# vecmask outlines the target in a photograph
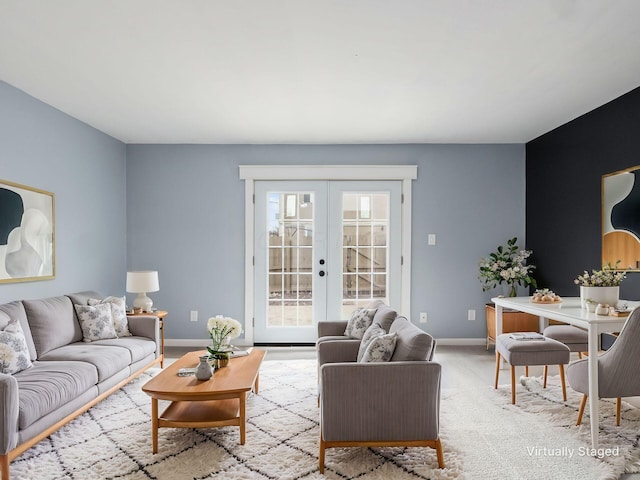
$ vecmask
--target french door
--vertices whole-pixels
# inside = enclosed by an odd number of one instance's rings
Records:
[[[401,245],[401,181],[256,181],[255,186],[255,225],[254,312],[255,318],[254,341],[260,343],[307,343],[316,341],[318,321],[347,319],[354,309],[377,299],[393,305],[400,305]]]

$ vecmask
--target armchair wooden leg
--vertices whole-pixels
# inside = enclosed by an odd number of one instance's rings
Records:
[[[548,367],[548,365],[544,365],[543,372],[543,388],[545,388],[546,390],[547,385]]]
[[[525,366],[525,377],[529,377],[529,366],[527,366],[529,365]]]
[[[619,426],[620,424],[621,410],[621,397],[617,397],[616,402],[616,426]]]
[[[4,480],[9,480],[10,478],[10,473],[9,464],[10,466],[9,456],[5,454],[6,455],[0,455],[0,459],[1,479]]]
[[[582,352],[578,352],[578,355],[579,359],[582,359]]]
[[[325,451],[325,446],[324,441],[322,436],[322,432],[320,432],[319,451],[319,471],[322,475],[324,473]]]
[[[564,365],[562,364],[558,364],[561,382],[563,395],[563,400],[567,402],[567,396],[566,387],[565,376]]]
[[[436,445],[436,449],[438,464],[439,468],[445,468],[444,460],[443,451],[440,439],[439,438],[435,441]]]
[[[511,394],[512,400],[512,404],[516,404],[516,377],[515,366],[511,365],[510,367],[511,373],[511,387],[512,391]]]
[[[496,361],[495,378],[494,389],[498,389],[498,383],[500,364],[500,354],[496,349]]]
[[[586,404],[588,396],[584,393],[580,404],[576,426],[579,426],[581,423]]]

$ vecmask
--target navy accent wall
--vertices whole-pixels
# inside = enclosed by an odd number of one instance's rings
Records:
[[[601,204],[601,179],[602,175],[640,164],[640,87],[528,143],[526,147],[526,218],[527,248],[534,250],[532,260],[538,267],[536,274],[539,286],[551,288],[561,295],[578,296],[579,290],[572,281],[583,269],[601,268],[602,233]],[[640,273],[630,273],[621,288],[621,298],[640,300]]]

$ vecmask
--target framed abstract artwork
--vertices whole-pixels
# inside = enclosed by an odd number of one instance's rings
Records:
[[[608,263],[621,270],[636,271],[640,270],[640,165],[602,176],[602,255],[603,265]]]
[[[0,283],[34,281],[51,279],[55,277],[55,199],[53,193],[0,179]]]

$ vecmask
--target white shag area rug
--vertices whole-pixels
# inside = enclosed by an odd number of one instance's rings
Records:
[[[578,448],[588,446],[588,416],[582,429],[570,426],[578,407],[573,398],[567,403],[554,401],[554,392],[559,389],[552,377],[547,391],[539,392],[534,378],[518,389],[518,406],[511,406],[508,385],[495,390],[490,386],[480,389],[446,389],[442,391],[441,414],[441,433],[446,469],[438,469],[435,451],[429,448],[363,448],[331,449],[327,450],[325,476],[318,473],[318,416],[315,360],[266,361],[262,365],[259,395],[250,395],[248,402],[247,438],[244,446],[239,445],[238,427],[206,429],[159,429],[159,454],[151,454],[150,398],[140,390],[151,374],[143,375],[12,462],[12,479],[84,479],[167,480],[198,479],[361,479],[365,480],[454,479],[614,479],[635,461],[637,452],[631,431],[639,424],[628,419],[633,412],[623,411],[623,428],[630,436],[613,436],[611,442],[625,442],[625,454],[613,459],[579,456],[545,455],[541,449]],[[603,407],[604,423],[610,422],[607,408]]]

